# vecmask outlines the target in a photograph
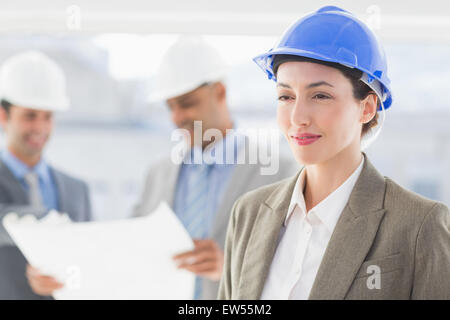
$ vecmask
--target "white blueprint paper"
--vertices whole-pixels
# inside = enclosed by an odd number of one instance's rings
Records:
[[[30,215],[18,218],[16,214],[8,214],[3,220],[3,225],[31,265],[38,268],[42,273],[50,275],[65,284],[64,288],[55,292],[54,297],[58,299],[192,299],[194,287],[194,275],[187,271],[178,269],[172,259],[174,255],[194,248],[193,242],[185,229],[167,204],[161,203],[158,208],[147,216],[114,221],[73,223],[67,216],[54,212],[39,221]]]

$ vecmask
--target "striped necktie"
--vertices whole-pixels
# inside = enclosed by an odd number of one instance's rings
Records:
[[[207,209],[208,209],[209,176],[212,165],[202,164],[196,164],[191,166],[191,170],[188,179],[188,186],[185,201],[185,210],[182,216],[182,221],[192,239],[205,239],[208,235],[208,230],[209,222]],[[201,295],[202,285],[201,277],[196,276],[195,285],[194,299],[199,299]]]
[[[209,176],[211,165],[201,164],[199,165],[192,165],[188,181],[188,186],[185,201],[185,211],[183,214],[183,222],[188,232],[193,239],[201,239],[207,237],[208,229],[207,222],[208,224],[207,214],[209,181]]]

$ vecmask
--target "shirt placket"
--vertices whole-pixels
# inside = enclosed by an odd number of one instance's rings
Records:
[[[296,284],[299,280],[301,278],[302,272],[303,263],[308,246],[311,236],[312,228],[307,219],[305,215],[300,209],[296,209],[295,214],[301,215],[300,221],[298,229],[299,238],[298,239],[299,243],[298,248],[295,253],[293,267],[290,273],[289,278],[283,291],[285,295],[284,299],[289,299],[292,291]]]
[[[307,241],[305,241],[304,253],[302,261],[302,266],[301,271],[295,282],[290,289],[289,299],[292,299],[293,294],[298,290],[296,289],[299,283],[305,282],[306,278],[304,277],[308,277],[308,274],[305,274],[305,261],[308,257],[306,256],[309,251],[312,244],[311,245],[312,238],[311,240],[313,230],[316,230],[317,233],[317,229],[313,229],[315,224],[314,223],[314,219],[312,220],[314,213],[310,211],[306,217],[305,215],[303,227],[304,236]]]

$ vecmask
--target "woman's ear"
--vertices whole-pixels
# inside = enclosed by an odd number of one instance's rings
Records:
[[[366,98],[361,101],[361,114],[360,121],[364,124],[370,122],[376,114],[378,106],[378,98],[376,94],[374,93],[370,93]]]

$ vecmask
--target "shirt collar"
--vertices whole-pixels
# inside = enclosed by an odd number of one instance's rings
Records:
[[[210,143],[204,150],[199,146],[194,146],[187,149],[184,158],[184,163],[190,163],[195,164],[196,162],[195,154],[202,159],[202,164],[204,163],[214,165],[216,164],[216,154],[217,150],[221,150],[221,152],[223,159],[219,164],[224,165],[230,164],[231,165],[237,163],[239,148],[243,144],[245,137],[241,134],[237,133],[235,126],[233,126],[233,130],[229,132],[221,139],[216,142]],[[226,154],[230,152],[234,152],[234,158],[232,163],[227,163],[228,160]],[[227,141],[229,141],[230,146],[228,146]],[[233,140],[232,142],[229,140]]]
[[[363,156],[361,162],[357,168],[344,183],[343,183],[335,190],[323,200],[313,208],[312,208],[308,214],[313,212],[315,216],[322,221],[330,232],[333,231],[341,213],[345,207],[355,184],[362,170],[364,162],[364,158]],[[286,218],[284,224],[286,226],[296,206],[298,206],[302,212],[306,214],[306,206],[303,193],[306,171],[304,167],[298,178],[294,188]]]
[[[1,153],[1,158],[3,162],[10,170],[16,178],[20,180],[23,179],[26,174],[31,171],[36,173],[44,182],[50,181],[50,170],[47,164],[44,159],[41,159],[35,166],[31,168],[29,167],[19,159],[12,154],[8,149],[4,149]]]

